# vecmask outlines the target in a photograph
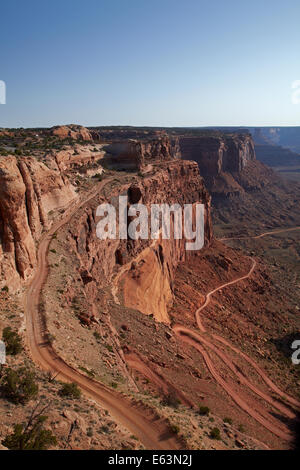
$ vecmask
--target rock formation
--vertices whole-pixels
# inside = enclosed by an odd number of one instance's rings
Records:
[[[93,296],[98,295],[96,285],[111,279],[113,274],[117,272],[116,292],[122,289],[125,306],[139,310],[146,314],[153,314],[158,321],[168,322],[167,309],[173,299],[172,286],[175,270],[179,262],[193,255],[185,250],[186,239],[176,240],[163,240],[161,237],[157,240],[99,240],[96,235],[96,226],[97,222],[95,214],[97,205],[95,201],[90,207],[85,209],[72,227],[70,245],[78,257],[80,264],[80,270],[88,274],[90,279],[98,280],[97,284],[93,281],[86,284],[89,291],[88,297],[93,304]],[[120,194],[127,195],[129,205],[139,202],[144,204],[148,208],[153,204],[165,203],[169,204],[178,203],[181,207],[185,204],[194,204],[198,202],[205,204],[205,245],[209,244],[212,238],[212,231],[210,209],[210,197],[205,188],[196,163],[177,159],[161,165],[153,174],[144,177],[142,181],[138,180],[136,184],[128,187]],[[110,202],[118,209],[118,191],[111,196]]]
[[[125,169],[141,169],[147,165],[152,163],[171,160],[172,159],[181,157],[180,156],[179,142],[177,138],[173,139],[166,135],[159,135],[155,138],[136,140],[131,139],[125,140],[114,141],[103,148],[107,151],[106,164],[112,168]]]
[[[206,137],[185,137],[180,138],[180,148],[184,159],[194,160],[198,163],[201,175],[205,178],[205,182],[208,188],[213,193],[222,193],[226,195],[243,192],[243,188],[239,184],[235,176],[241,173],[248,163],[255,160],[255,153],[253,140],[250,135],[240,134],[242,135],[233,134],[235,135],[229,135]]]
[[[71,124],[72,125],[64,126],[56,126],[54,127],[50,130],[52,135],[64,139],[70,138],[75,140],[92,141],[93,139],[91,132],[89,130],[82,126]]]
[[[185,260],[194,253],[185,250],[186,239],[178,240],[165,240],[160,237],[158,241],[153,243],[137,255],[138,251],[135,242],[128,242],[126,247],[121,248],[128,269],[124,269],[124,274],[119,278],[123,285],[123,292],[124,304],[129,307],[134,308],[146,314],[152,314],[158,321],[169,322],[167,309],[173,302],[173,283],[176,269],[179,263]],[[178,203],[182,207],[186,204],[204,203],[205,207],[205,245],[209,244],[212,238],[212,232],[210,208],[210,197],[204,186],[195,162],[180,161],[172,163],[152,177],[146,178],[140,186],[141,196],[139,200],[149,208],[151,204],[163,203],[172,204]],[[134,255],[136,262],[129,263]]]
[[[51,170],[35,159],[30,157],[17,159],[14,155],[0,158],[0,262],[1,270],[0,287],[8,284],[11,290],[17,289],[20,285],[21,280],[25,280],[31,275],[36,263],[36,250],[35,243],[39,238],[42,232],[49,224],[48,212],[67,204],[72,198],[76,197],[73,187],[57,172]]]

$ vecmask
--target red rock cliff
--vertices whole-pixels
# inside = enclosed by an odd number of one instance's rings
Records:
[[[180,157],[179,139],[175,138],[171,139],[168,135],[159,135],[154,138],[146,138],[139,140],[132,140],[134,139],[114,141],[105,146],[104,148],[107,153],[106,162],[108,165],[114,168],[125,169],[141,169],[150,164],[175,159]]]
[[[198,163],[201,175],[205,178],[205,183],[212,194],[217,193],[221,193],[226,195],[244,191],[238,181],[238,177],[250,163],[256,161],[254,143],[251,136],[242,134],[220,136],[186,137],[180,137],[180,146],[183,159],[194,160]]]
[[[48,225],[48,217],[49,211],[56,209],[68,203],[72,198],[76,197],[73,187],[59,174],[33,158],[29,157],[17,159],[14,155],[0,158],[0,288],[7,284],[11,290],[16,290],[20,285],[22,280],[26,280],[32,273],[36,263],[36,248],[35,243],[39,238],[42,232]]]
[[[125,306],[139,310],[146,314],[153,314],[157,320],[168,322],[167,307],[171,304],[173,297],[173,282],[175,270],[179,262],[183,261],[189,256],[193,256],[193,252],[186,252],[185,247],[186,240],[160,240],[99,240],[96,235],[96,229],[97,219],[95,215],[97,206],[100,201],[96,198],[78,217],[69,230],[71,234],[70,239],[70,247],[76,255],[80,264],[80,269],[90,281],[86,286],[88,290],[87,297],[91,303],[91,309],[99,287],[108,283],[112,288],[116,302],[124,302]],[[209,244],[212,238],[212,230],[210,208],[210,197],[205,188],[196,163],[188,161],[176,160],[159,165],[151,175],[137,178],[135,183],[123,189],[121,195],[128,195],[129,204],[140,202],[149,208],[151,204],[163,203],[193,204],[200,202],[205,205],[205,244]],[[111,197],[110,201],[117,209],[119,192],[115,192]]]

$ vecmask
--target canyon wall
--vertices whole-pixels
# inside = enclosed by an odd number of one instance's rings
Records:
[[[112,289],[115,301],[122,303],[127,307],[136,309],[148,315],[152,314],[158,321],[168,322],[167,308],[172,303],[173,295],[173,282],[176,266],[189,256],[193,256],[194,252],[187,252],[185,248],[186,240],[163,240],[160,235],[159,240],[99,240],[96,235],[97,218],[95,216],[97,205],[102,199],[96,198],[81,213],[69,229],[69,234],[68,244],[79,261],[79,271],[84,274],[84,278],[89,280],[85,287],[89,301],[91,305],[90,311],[100,288],[108,283]],[[153,204],[165,203],[170,204],[177,203],[181,205],[188,204],[203,203],[205,207],[205,222],[204,233],[206,246],[210,243],[212,236],[212,230],[210,208],[210,196],[205,188],[196,163],[177,159],[157,167],[154,173],[141,179],[137,178],[135,183],[113,193],[109,202],[115,206],[118,213],[118,195],[128,196],[128,205],[142,203],[148,208]]]
[[[290,181],[286,182],[270,168],[256,158],[254,143],[251,136],[247,134],[223,134],[218,131],[211,131],[211,135],[185,136],[180,136],[180,144],[183,158],[196,160],[205,183],[212,197],[214,223],[218,226],[226,224],[229,236],[245,235],[256,226],[256,231],[263,231],[265,227],[292,226],[297,225],[296,209],[298,203],[296,195],[298,190],[297,185]],[[271,159],[276,155],[270,151]],[[271,149],[276,146],[267,146]]]
[[[39,239],[43,230],[49,226],[49,212],[63,206],[77,196],[74,189],[61,174],[50,169],[42,163],[30,157],[24,158],[18,158],[14,156],[0,157],[0,282],[0,287],[8,286],[13,291],[20,287],[22,280],[26,280],[31,275],[36,264],[36,243]]]
[[[217,177],[221,172],[240,172],[247,164],[247,162],[255,159],[254,143],[250,135],[237,135],[227,136],[225,135],[221,137],[184,137],[180,138],[180,145],[182,154],[182,158],[196,161],[199,165],[200,173],[205,176]]]
[[[198,163],[201,175],[203,175],[206,186],[213,196],[214,200],[219,197],[230,197],[234,195],[242,195],[246,191],[250,191],[261,188],[271,180],[273,181],[273,172],[256,159],[254,144],[252,137],[247,134],[225,134],[221,136],[180,137],[180,146],[183,159],[193,159]]]
[[[287,126],[283,127],[269,127],[255,128],[249,127],[249,131],[251,132],[255,139],[256,143],[262,144],[266,144],[266,143],[284,147],[289,149],[293,152],[300,154],[300,127],[298,126],[290,127]]]
[[[51,221],[52,212],[66,205],[77,196],[74,185],[78,185],[78,176],[85,176],[87,186],[92,183],[91,177],[100,175],[109,160],[113,161],[113,166],[117,169],[122,169],[124,161],[136,170],[143,168],[150,163],[166,161],[175,158],[178,147],[165,135],[160,135],[155,139],[146,139],[142,141],[131,141],[99,145],[95,149],[94,144],[82,146],[75,144],[62,150],[53,150],[31,157],[27,156],[1,155],[0,160],[0,289],[7,285],[12,292],[19,289],[23,281],[27,280],[32,274],[36,264],[36,244],[39,240],[42,232],[48,228]],[[59,126],[46,131],[63,138],[69,138],[75,140],[88,140],[92,137],[88,130],[80,126]]]
[[[126,264],[120,269],[124,272],[120,277],[124,302],[125,306],[136,309],[146,314],[152,314],[158,321],[169,322],[167,311],[173,300],[173,283],[176,269],[179,263],[186,260],[189,256],[193,256],[193,252],[186,251],[186,239],[178,240],[163,240],[160,234],[159,240],[153,242],[139,254],[135,243],[131,241],[125,246],[121,244],[119,248]],[[205,225],[204,229],[205,245],[209,244],[212,238],[212,231],[210,211],[210,197],[205,189],[196,164],[192,162],[179,161],[168,164],[167,168],[160,169],[157,175],[144,179],[143,184],[139,186],[140,192],[140,198],[138,202],[145,204],[150,211],[151,204],[166,203],[170,205],[177,203],[182,207],[186,204],[204,203],[205,207]],[[171,233],[174,226],[171,222]],[[134,264],[130,261],[134,256]],[[195,213],[192,221],[195,223]]]
[[[253,137],[255,145],[255,149],[257,158],[263,163],[272,167],[287,166],[298,166],[300,163],[300,147],[297,153],[289,148],[277,144],[276,141],[272,141],[269,135],[260,128],[255,128],[252,132]]]
[[[108,167],[127,170],[140,170],[149,164],[171,160],[180,157],[180,151],[178,138],[171,139],[168,135],[159,135],[154,138],[146,138],[139,140],[130,139],[128,140],[115,140],[103,147],[106,153],[105,159],[105,163]]]

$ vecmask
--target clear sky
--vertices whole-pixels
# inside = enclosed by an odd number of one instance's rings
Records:
[[[229,125],[300,125],[300,104],[292,104],[292,83],[300,78],[300,0],[125,0],[10,0],[0,3],[0,80],[5,81],[7,89],[6,105],[0,104],[0,127],[18,127],[49,126],[65,123],[79,123],[85,125],[222,126]]]

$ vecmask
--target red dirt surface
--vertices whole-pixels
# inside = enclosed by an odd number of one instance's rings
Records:
[[[45,370],[59,373],[59,380],[76,383],[88,396],[94,399],[110,411],[111,415],[133,432],[148,449],[179,449],[184,447],[183,441],[171,432],[167,424],[158,418],[152,409],[142,406],[138,407],[129,399],[108,388],[92,379],[85,376],[67,364],[59,357],[45,337],[44,319],[41,315],[38,307],[41,290],[47,277],[47,257],[49,245],[53,235],[57,230],[69,221],[79,208],[85,204],[98,193],[109,180],[100,184],[78,205],[71,204],[62,219],[55,223],[46,235],[41,240],[38,251],[38,263],[35,275],[29,285],[25,295],[26,328],[27,340],[32,358],[39,366]]]
[[[283,399],[296,410],[300,408],[300,402],[288,394],[284,392],[276,385],[272,381],[261,367],[250,357],[221,336],[213,333],[208,333],[201,320],[200,313],[210,304],[212,295],[251,277],[257,265],[257,261],[253,259],[251,267],[247,273],[232,280],[224,283],[208,292],[205,297],[204,303],[195,311],[195,319],[201,334],[196,333],[191,329],[179,324],[174,324],[172,328],[176,335],[182,341],[196,349],[202,356],[209,371],[218,384],[226,391],[237,405],[263,426],[281,439],[291,443],[295,438],[288,428],[278,419],[274,418],[260,403],[256,403],[255,409],[244,394],[236,391],[236,389],[230,381],[224,379],[218,371],[216,367],[217,363],[213,360],[212,356],[208,353],[207,348],[215,353],[235,376],[238,384],[243,384],[246,389],[250,390],[274,408],[275,408],[283,415],[292,420],[296,420],[296,413],[290,407],[286,406],[281,402],[274,399],[270,393],[262,391],[258,386],[252,383],[250,379],[240,369],[235,360],[217,346],[218,342],[226,346],[230,349],[235,352],[237,356],[245,360],[257,373],[271,392],[277,394],[279,398]],[[283,229],[266,232],[250,238],[258,239],[276,233],[282,233],[286,231],[298,230],[299,226],[293,228]],[[230,240],[230,238],[224,238],[220,240]]]

